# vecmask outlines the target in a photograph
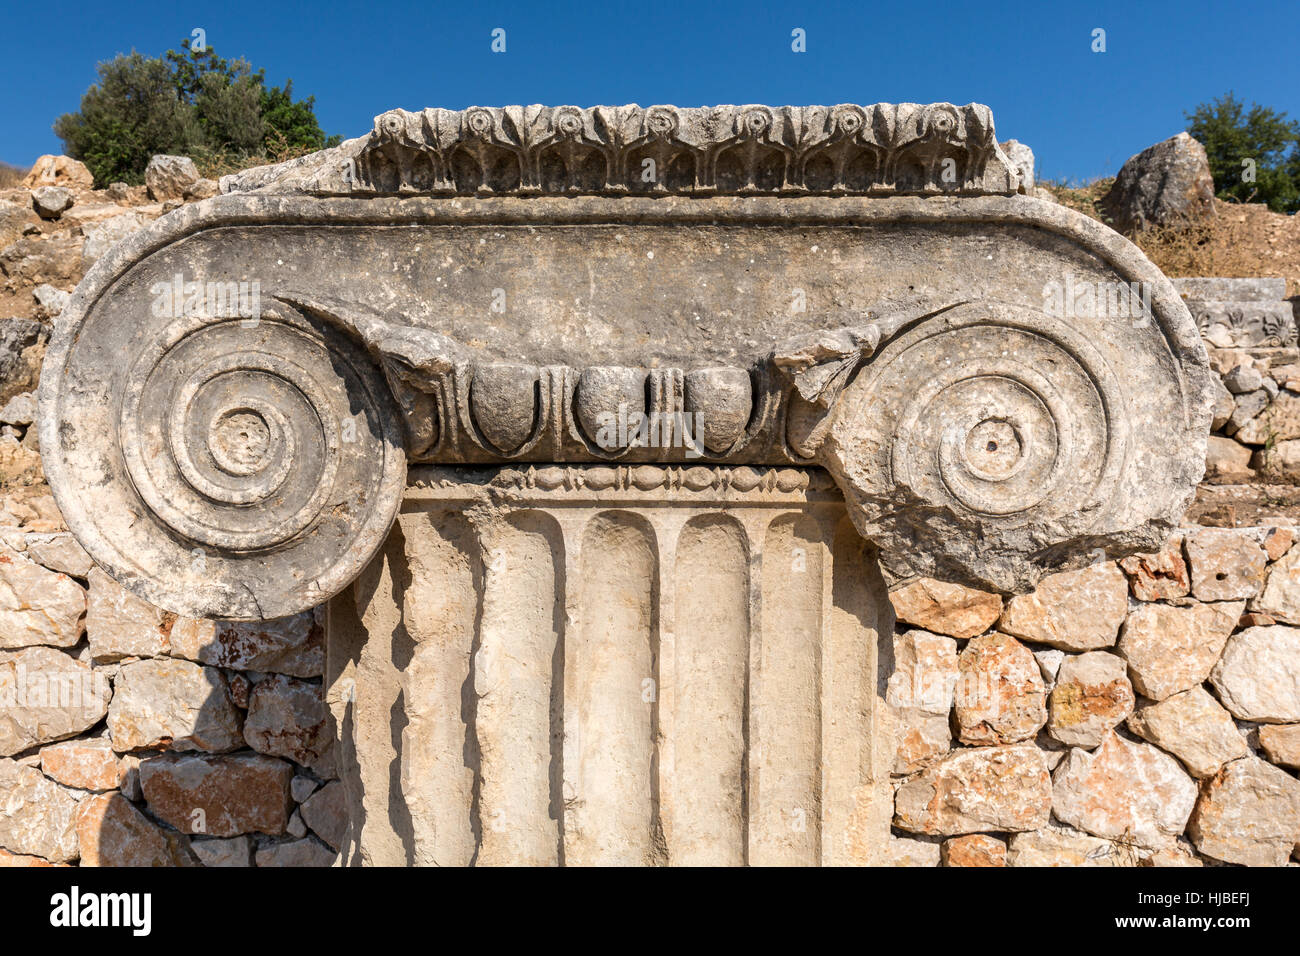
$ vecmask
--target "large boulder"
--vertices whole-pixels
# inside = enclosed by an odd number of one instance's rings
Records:
[[[1122,167],[1114,184],[1101,201],[1101,207],[1118,231],[1129,233],[1155,225],[1163,225],[1182,220],[1214,215],[1214,185],[1204,147],[1185,131],[1156,144],[1131,157]]]
[[[145,179],[149,194],[155,201],[175,200],[184,199],[186,190],[198,182],[201,178],[192,160],[187,157],[167,155],[155,155],[150,160],[145,173]]]
[[[39,157],[22,183],[25,188],[32,189],[45,186],[56,186],[69,188],[75,190],[88,190],[94,187],[93,175],[85,165],[79,161],[63,155],[47,155]]]

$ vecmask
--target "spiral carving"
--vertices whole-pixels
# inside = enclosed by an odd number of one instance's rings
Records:
[[[981,585],[1016,590],[1032,584],[1032,562],[1050,555],[1054,545],[1114,530],[1105,516],[1124,495],[1119,487],[1135,443],[1118,377],[1086,337],[1063,322],[1033,310],[988,303],[966,305],[914,327],[887,344],[848,388],[822,454],[860,508],[857,515],[862,531],[883,545],[932,562],[916,571],[956,573]]]
[[[367,356],[342,333],[287,309],[253,319],[193,316],[174,319],[125,360],[116,433],[97,436],[97,442],[115,446],[124,468],[106,481],[106,490],[136,502],[130,509],[144,518],[131,528],[136,547],[114,553],[96,553],[98,535],[84,535],[94,556],[150,601],[178,613],[204,617],[218,607],[224,617],[259,619],[288,615],[317,605],[352,580],[384,540],[399,503],[406,476],[401,422],[384,381]],[[98,515],[81,514],[77,521],[95,523]]]

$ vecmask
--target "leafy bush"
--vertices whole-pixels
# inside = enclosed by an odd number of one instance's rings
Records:
[[[1189,122],[1188,132],[1204,145],[1219,198],[1248,202],[1264,202],[1275,212],[1293,213],[1300,209],[1300,122],[1286,120],[1286,114],[1252,103],[1247,107],[1230,93],[1185,114]]]
[[[314,113],[314,97],[294,101],[291,80],[282,87],[267,87],[264,70],[254,71],[245,59],[224,60],[210,46],[198,51],[183,43],[183,52],[168,51],[164,57],[149,59],[134,51],[98,65],[99,81],[84,94],[78,111],[60,116],[53,131],[63,140],[67,154],[86,163],[100,188],[114,181],[140,184],[150,156],[160,153],[220,157],[217,165],[237,167],[338,144],[340,137],[325,137]]]

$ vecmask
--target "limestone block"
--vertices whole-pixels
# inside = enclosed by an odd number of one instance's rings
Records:
[[[191,849],[202,865],[206,867],[253,867],[253,841],[248,835],[228,838],[195,839],[191,840]]]
[[[1128,609],[1128,586],[1124,575],[1113,563],[1102,562],[1080,570],[1053,575],[1044,579],[1033,593],[1011,598],[998,624],[999,629],[1023,640],[1047,644],[1066,651],[1083,651],[1100,649],[1114,644]]]
[[[1268,627],[1252,627],[1232,635],[1210,675],[1210,680],[1227,709],[1240,719],[1272,723],[1300,722],[1300,629],[1279,625]]]
[[[114,683],[114,697],[108,713],[108,727],[115,751],[123,752],[167,742],[176,750],[230,751],[243,745],[241,716],[230,701],[224,679],[219,671],[178,660],[154,659],[127,663],[122,666]]]
[[[57,785],[35,768],[23,766],[10,759],[0,759],[0,793],[4,794],[4,801],[0,803],[0,847],[17,854],[35,856],[56,863],[75,860],[79,854],[76,824],[78,801],[73,792]]]
[[[1182,536],[1178,535],[1160,552],[1132,555],[1121,560],[1118,565],[1128,575],[1133,596],[1142,601],[1169,600],[1187,596],[1190,592],[1190,580],[1187,565],[1182,553]]]
[[[1158,604],[1142,605],[1129,616],[1117,646],[1118,653],[1128,662],[1130,677],[1135,688],[1142,694],[1155,700],[1161,700],[1197,685],[1207,679],[1244,609],[1244,602],[1228,602],[1180,607]]]
[[[46,746],[41,749],[40,754],[42,772],[56,782],[72,788],[101,792],[118,789],[121,772],[118,759],[111,746],[111,742],[105,738],[95,738],[88,740],[73,740]]]
[[[923,577],[890,592],[890,601],[899,620],[925,630],[962,639],[970,638],[982,633],[995,623],[1002,610],[1002,601],[998,595]]]
[[[107,793],[85,798],[78,808],[77,829],[82,866],[107,867],[151,867],[192,865],[188,852],[188,840],[182,835],[159,826],[118,793]]]
[[[1067,656],[1060,667],[1050,699],[1050,717],[1046,727],[1053,738],[1067,745],[1089,749],[1099,745],[1111,729],[1130,715],[1134,705],[1134,696],[1125,661],[1113,654],[1098,651]]]
[[[301,839],[265,845],[258,848],[255,855],[256,865],[260,867],[332,867],[337,855],[322,843],[309,835]]]
[[[1052,813],[1061,821],[1105,839],[1133,843],[1150,848],[1167,845],[1182,832],[1197,800],[1197,787],[1174,758],[1147,744],[1130,742],[1111,732],[1093,753],[1072,748],[1053,775]]]
[[[97,567],[89,571],[89,590],[85,624],[92,660],[98,663],[109,663],[132,657],[154,657],[165,653],[169,645],[171,627],[175,617],[133,595]]]
[[[901,829],[923,834],[956,835],[985,831],[1013,831],[1034,830],[1046,824],[1052,803],[1051,781],[1043,753],[1030,743],[1003,747],[985,747],[956,751],[905,782],[896,793],[894,825]]]
[[[1257,540],[1249,534],[1234,529],[1200,528],[1185,535],[1184,543],[1190,567],[1192,590],[1198,600],[1210,602],[1253,598],[1263,586],[1267,556]]]
[[[192,160],[187,157],[160,154],[151,157],[145,172],[145,181],[151,198],[157,201],[184,198],[186,190],[198,183],[201,178]]]
[[[1007,867],[1007,845],[1005,841],[985,834],[972,834],[951,838],[942,843],[942,862],[945,867]]]
[[[1178,758],[1192,776],[1199,778],[1211,777],[1227,762],[1246,755],[1249,749],[1228,712],[1200,685],[1156,703],[1143,706],[1127,721],[1130,730]]]
[[[995,633],[970,640],[959,657],[959,678],[955,700],[955,708],[961,742],[970,745],[1010,744],[1032,738],[1047,720],[1045,688],[1038,663],[1029,649],[1015,639],[1003,634]]]
[[[180,617],[171,630],[170,653],[174,656],[216,667],[282,674],[304,678],[321,676],[324,666],[323,616],[317,608],[287,618],[255,622],[212,621]]]
[[[1137,855],[1131,847],[1092,835],[1067,826],[1052,824],[1039,829],[1012,835],[1008,844],[1007,865],[1014,867],[1111,867],[1136,865]]]
[[[290,814],[289,784],[293,774],[292,765],[279,759],[260,755],[197,755],[165,754],[140,762],[140,782],[150,812],[183,833],[227,837],[256,832],[271,835],[284,833]]]
[[[894,663],[888,681],[885,699],[888,706],[895,709],[897,722],[895,734],[897,749],[894,772],[904,774],[913,772],[930,759],[949,752],[952,738],[949,722],[953,701],[954,688],[958,681],[957,642],[951,638],[914,629],[894,637]]]
[[[1278,765],[1294,769],[1300,769],[1300,723],[1290,725],[1270,725],[1259,728],[1259,740],[1261,748],[1268,760]]]
[[[0,649],[10,649],[36,645],[71,647],[79,642],[85,626],[86,594],[83,588],[65,575],[47,570],[25,556],[0,544]]]
[[[1214,859],[1242,865],[1283,866],[1300,840],[1300,780],[1251,755],[1228,763],[1204,788],[1188,826],[1188,833],[1199,852]]]
[[[335,773],[333,749],[335,731],[319,685],[279,675],[272,675],[253,686],[243,730],[245,742],[257,751],[289,759],[328,777]]]
[[[96,672],[88,665],[52,648],[33,647],[16,651],[0,652],[0,756],[18,754],[35,746],[74,736],[98,723],[108,710],[113,691],[105,676]]]

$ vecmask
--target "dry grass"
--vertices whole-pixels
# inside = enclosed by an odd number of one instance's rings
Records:
[[[1283,276],[1288,279],[1288,292],[1294,295],[1300,288],[1300,253],[1296,240],[1300,235],[1296,218],[1271,213],[1260,204],[1247,205],[1215,200],[1216,215],[1210,218],[1184,221],[1151,228],[1128,236],[1162,272],[1171,277],[1204,276],[1238,277]],[[1100,201],[1114,182],[1114,178],[1104,178],[1086,184],[1040,183],[1061,204],[1106,224],[1112,225],[1099,207]]]
[[[1261,275],[1260,260],[1252,251],[1252,240],[1244,223],[1221,216],[1154,227],[1135,234],[1132,239],[1155,265],[1169,277],[1212,276],[1235,278],[1253,277]]]
[[[19,186],[22,180],[27,175],[28,170],[13,166],[6,163],[0,162],[0,189],[5,189]]]
[[[264,152],[256,153],[242,153],[226,149],[198,150],[190,152],[190,157],[194,162],[201,176],[215,180],[223,176],[259,166],[279,163],[315,152],[312,148],[289,146],[280,134],[276,133],[277,141],[268,144]]]

